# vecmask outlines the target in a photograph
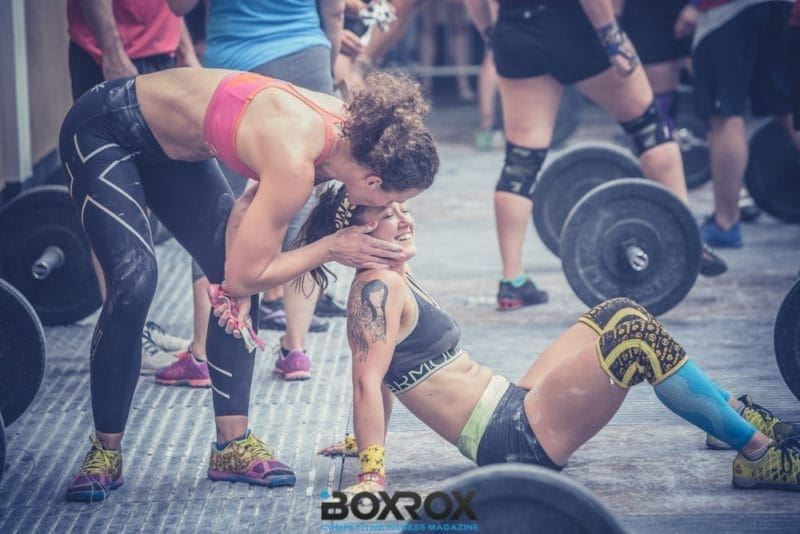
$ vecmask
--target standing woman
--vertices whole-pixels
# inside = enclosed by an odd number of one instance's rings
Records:
[[[548,302],[548,295],[531,280],[523,267],[523,247],[533,208],[533,190],[551,144],[556,117],[564,86],[573,84],[589,98],[607,111],[624,129],[632,141],[644,175],[666,187],[688,206],[688,198],[680,151],[655,102],[653,93],[634,47],[617,23],[612,0],[499,0],[498,16],[494,25],[488,0],[468,0],[475,24],[491,43],[498,75],[498,86],[502,100],[504,132],[507,140],[505,161],[494,191],[495,222],[502,265],[502,274],[497,293],[498,308],[506,310]],[[722,274],[728,267],[711,249],[703,245],[700,273],[710,277]]]
[[[313,185],[334,179],[346,184],[353,205],[381,206],[392,201],[404,201],[429,187],[439,166],[436,148],[421,119],[428,109],[417,84],[402,77],[376,72],[348,105],[329,95],[301,89],[280,80],[236,71],[186,68],[101,83],[81,97],[66,116],[60,134],[59,147],[73,201],[104,273],[109,292],[92,339],[90,361],[92,406],[95,426],[91,448],[67,492],[68,500],[97,501],[123,483],[121,441],[137,381],[140,362],[141,331],[157,284],[157,265],[146,210],[148,206],[201,267],[212,284],[218,284],[214,321],[226,329],[209,327],[207,345],[216,427],[216,443],[212,446],[208,476],[215,480],[241,481],[265,486],[294,485],[295,476],[249,429],[248,414],[257,312],[257,293],[283,283],[330,260],[356,267],[378,268],[404,258],[400,247],[367,236],[372,227],[352,227],[306,247],[283,253],[280,246],[289,221],[311,195]],[[255,182],[236,202],[213,156]]]

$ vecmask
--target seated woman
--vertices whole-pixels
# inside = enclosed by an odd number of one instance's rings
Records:
[[[67,492],[68,499],[82,501],[100,500],[123,483],[121,442],[139,374],[141,333],[157,283],[156,256],[146,210],[147,206],[197,262],[216,289],[213,321],[226,329],[210,326],[206,343],[217,436],[211,450],[208,476],[215,480],[241,481],[265,486],[294,485],[295,474],[249,431],[248,414],[257,335],[257,294],[284,283],[325,262],[336,261],[356,267],[376,267],[403,257],[401,247],[366,235],[367,229],[352,228],[307,247],[281,253],[281,244],[292,216],[306,203],[315,184],[335,179],[347,185],[356,204],[382,206],[391,201],[403,201],[430,187],[439,164],[434,141],[422,121],[428,107],[417,84],[404,77],[378,72],[347,104],[331,96],[260,75],[226,70],[182,68],[101,83],[83,95],[67,114],[60,132],[59,150],[75,206],[105,278],[107,296],[92,339],[90,351],[91,395],[95,428],[91,448]],[[255,182],[236,202],[214,156]]]
[[[472,360],[459,344],[459,326],[414,279],[405,260],[387,269],[364,269],[357,271],[349,295],[347,333],[352,352],[354,431],[362,467],[357,483],[346,491],[376,491],[384,487],[384,443],[389,407],[382,393],[388,388],[412,413],[479,465],[503,462],[532,463],[560,470],[575,451],[604,427],[618,409],[630,387],[645,380],[652,385],[658,398],[672,411],[740,452],[734,461],[734,486],[800,490],[800,450],[794,440],[781,440],[793,429],[745,397],[737,400],[709,380],[657,320],[639,305],[627,298],[611,299],[591,309],[544,351],[516,385]],[[382,208],[364,207],[350,208],[344,187],[324,194],[301,234],[307,244],[349,224],[377,224],[373,236],[401,246],[407,259],[415,255],[415,224],[404,204],[392,203]],[[326,285],[326,272],[318,268],[310,273],[320,285]],[[347,452],[347,443],[320,452],[324,453]]]

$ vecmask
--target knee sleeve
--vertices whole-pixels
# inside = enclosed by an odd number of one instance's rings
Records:
[[[664,120],[655,103],[656,102],[652,102],[641,116],[630,121],[624,122],[620,122],[621,125],[631,138],[633,142],[637,156],[656,146],[673,140],[670,129]]]
[[[677,125],[677,115],[678,95],[678,91],[668,91],[668,92],[657,94],[655,96],[655,103],[662,117],[670,130],[674,130]]]
[[[607,300],[593,307],[579,318],[578,322],[585,324],[591,328],[600,335],[622,323],[632,320],[648,320],[658,322],[646,309],[631,299],[623,297],[620,297]]]
[[[623,388],[629,388],[644,380],[654,385],[665,379],[680,368],[687,360],[685,352],[681,346],[668,335],[660,323],[656,321],[636,319],[621,323],[603,333],[598,339],[597,346],[601,366],[613,381]]]
[[[530,149],[517,146],[509,142],[506,146],[506,155],[503,168],[495,190],[516,194],[532,200],[533,192],[537,176],[547,153],[547,149]]]

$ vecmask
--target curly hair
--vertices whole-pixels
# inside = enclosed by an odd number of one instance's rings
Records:
[[[359,163],[370,169],[383,180],[382,189],[389,191],[404,191],[410,189],[426,189],[431,186],[439,165],[439,160],[433,137],[423,123],[424,116],[431,107],[422,94],[419,84],[404,73],[375,71],[367,76],[363,87],[353,93],[351,101],[345,106],[347,117],[342,128],[342,136],[350,141],[353,157]]]
[[[292,248],[298,248],[312,243],[337,231],[337,213],[347,194],[345,186],[338,186],[331,184],[320,194],[318,202],[299,231],[298,236],[292,244]],[[328,285],[328,278],[336,279],[336,275],[323,264],[315,268],[294,281],[300,288],[306,276],[310,276],[317,285],[324,291]],[[361,224],[364,206],[354,206],[350,211],[349,225],[354,224]]]

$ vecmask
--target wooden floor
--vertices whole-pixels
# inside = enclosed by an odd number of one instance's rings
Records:
[[[287,384],[271,373],[275,358],[269,350],[257,355],[251,414],[253,429],[277,450],[278,458],[296,468],[298,480],[295,488],[270,490],[235,484],[212,483],[204,476],[214,427],[209,391],[156,386],[148,376],[140,380],[125,439],[125,484],[102,504],[82,505],[64,502],[64,489],[87,449],[92,423],[88,391],[88,349],[93,322],[89,319],[70,327],[47,328],[48,363],[45,382],[30,410],[7,430],[10,463],[0,484],[0,532],[130,531],[135,532],[233,531],[316,532],[329,527],[320,520],[321,492],[352,483],[356,461],[328,460],[313,453],[351,429],[349,357],[343,319],[333,319],[327,333],[310,334],[307,349],[314,363],[311,381]],[[549,304],[505,314],[493,309],[500,263],[495,236],[491,194],[503,160],[502,151],[478,152],[469,145],[478,118],[472,107],[439,106],[430,121],[440,141],[442,168],[432,189],[410,203],[418,225],[418,258],[412,263],[418,278],[456,317],[463,331],[462,343],[479,362],[516,381],[546,345],[586,310],[568,286],[558,261],[530,231],[524,255],[526,268],[550,294]],[[703,433],[676,417],[659,403],[648,386],[634,388],[611,424],[575,454],[563,474],[587,487],[632,532],[800,532],[800,494],[737,490],[730,485],[733,452],[706,450]],[[786,226],[766,216],[744,227],[745,248],[722,252],[731,269],[722,278],[700,279],[687,297],[661,319],[669,330],[711,377],[736,395],[747,393],[782,417],[800,421],[800,404],[780,379],[772,348],[772,328],[779,304],[794,281],[800,266],[800,226]],[[389,488],[429,493],[447,479],[471,468],[470,463],[397,404],[387,435]],[[161,283],[150,317],[185,338],[191,333],[188,257],[172,240],[159,248]],[[569,142],[618,137],[620,128],[595,109],[585,109],[582,125]],[[693,210],[698,219],[712,210],[710,184],[690,192]],[[345,274],[333,289],[344,300],[350,273]],[[271,347],[277,342],[277,332],[261,331]]]

